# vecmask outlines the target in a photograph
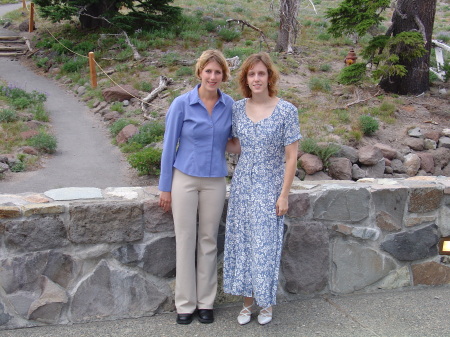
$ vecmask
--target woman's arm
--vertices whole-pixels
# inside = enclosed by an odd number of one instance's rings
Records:
[[[240,154],[241,152],[240,142],[238,138],[231,138],[233,139],[229,139],[226,145],[226,152],[236,154]]]
[[[285,158],[286,158],[284,179],[281,193],[277,201],[276,206],[276,212],[279,217],[287,213],[288,209],[288,197],[290,190],[295,174],[297,166],[298,140],[295,142],[285,146]]]

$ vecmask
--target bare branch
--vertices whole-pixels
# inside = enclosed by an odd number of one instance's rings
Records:
[[[356,89],[355,95],[356,93],[357,100],[353,102],[346,104],[344,108],[346,109],[351,106],[357,104],[367,101],[375,97],[380,95],[382,93],[381,90],[378,90],[377,93],[376,93],[368,98],[364,99],[360,99],[359,97],[359,93]]]
[[[260,33],[260,37],[263,39],[267,46],[270,51],[270,47],[266,39],[266,37],[262,30],[247,22],[243,20],[237,19],[228,19],[227,22],[229,24],[233,22],[235,22],[242,25],[243,26],[241,27],[246,26]]]
[[[146,104],[147,104],[158,96],[158,94],[164,90],[168,87],[168,85],[172,84],[173,80],[170,78],[165,77],[167,76],[160,76],[159,79],[159,86],[153,90],[150,94],[143,99],[141,104],[141,108],[145,113],[146,109],[145,103]]]

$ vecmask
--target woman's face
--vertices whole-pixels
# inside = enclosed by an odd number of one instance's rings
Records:
[[[223,78],[223,71],[221,66],[215,61],[208,62],[200,73],[201,85],[206,90],[216,91],[219,87],[222,82]]]
[[[251,68],[250,68],[247,74],[247,83],[249,87],[253,94],[263,93],[267,91],[268,93],[268,87],[269,77],[267,68],[262,61],[257,63]]]

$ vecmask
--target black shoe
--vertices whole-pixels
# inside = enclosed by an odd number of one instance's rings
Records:
[[[214,321],[214,318],[213,309],[198,309],[198,313],[197,311],[199,321],[202,323],[206,323],[206,324],[215,322]]]
[[[176,322],[179,324],[190,324],[192,322],[193,318],[193,314],[177,314],[177,317]]]

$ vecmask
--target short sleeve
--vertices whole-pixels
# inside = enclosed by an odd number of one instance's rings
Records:
[[[302,138],[300,132],[300,128],[298,114],[298,109],[292,104],[288,102],[283,102],[286,104],[285,109],[284,133],[284,137],[283,141],[285,146],[289,145]]]

